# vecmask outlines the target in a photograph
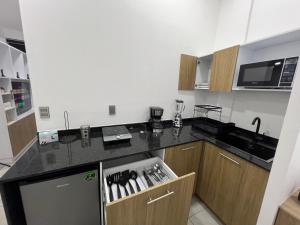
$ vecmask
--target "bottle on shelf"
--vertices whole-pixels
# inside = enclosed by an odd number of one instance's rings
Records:
[[[4,73],[3,69],[0,70],[1,72],[1,77],[6,77]]]

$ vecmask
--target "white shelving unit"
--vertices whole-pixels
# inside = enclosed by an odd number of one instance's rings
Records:
[[[13,92],[12,82],[16,81],[25,82],[30,82],[27,78],[28,71],[28,67],[27,58],[25,53],[15,48],[10,46],[6,43],[0,42],[0,90],[1,104],[3,104],[2,108],[4,113],[5,113],[8,125],[13,123],[21,117],[22,119],[22,114],[18,116],[17,113],[17,107],[15,101],[15,95]],[[19,74],[19,78],[17,78],[17,73]],[[1,69],[4,71],[1,73]]]
[[[12,48],[11,48],[12,64],[13,64],[14,76],[12,77],[19,79],[26,79],[27,77],[27,76],[25,72],[24,56],[23,58],[24,53],[16,49]]]
[[[1,42],[0,43],[0,77],[12,78],[13,76],[13,72],[12,59],[10,51],[10,47],[7,45]]]
[[[34,123],[31,118],[34,113],[32,105],[30,82],[28,78],[28,65],[27,58],[25,53],[3,42],[0,42],[0,134],[1,132],[0,139],[1,146],[0,157],[0,161],[9,163],[14,161],[27,147],[26,146],[31,144],[26,140],[20,141],[21,145],[11,141],[11,135],[17,135],[18,129],[15,128],[20,124],[24,127],[32,125],[26,123]],[[18,125],[15,124],[19,121]]]
[[[201,89],[205,90],[209,89],[209,85],[211,73],[211,66],[213,58],[213,54],[208,54],[210,55],[205,55],[198,58],[198,62],[197,67],[196,74],[195,89],[201,90]]]
[[[295,31],[286,33],[276,36],[241,45],[239,51],[235,72],[233,84],[232,89],[233,91],[266,92],[275,92],[290,93],[292,89],[253,89],[238,87],[237,82],[239,74],[240,67],[242,64],[253,63],[263,61],[300,56],[300,29]],[[198,63],[196,75],[195,90],[209,90],[209,83],[211,74],[211,70],[213,58],[213,53],[198,57]],[[297,67],[296,76],[299,71],[300,63]]]
[[[238,91],[257,91],[280,92],[284,92],[288,93],[292,91],[289,89],[250,89],[239,87],[237,87],[237,83],[238,79],[240,66],[243,64],[259,62],[262,61],[273,60],[298,56],[300,56],[300,31],[295,31],[278,36],[246,44],[241,46],[239,52],[235,73],[233,85],[233,90]],[[299,71],[299,64],[296,69]]]

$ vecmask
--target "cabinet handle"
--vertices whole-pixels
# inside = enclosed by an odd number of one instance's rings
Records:
[[[220,157],[221,155],[222,157],[227,159],[238,165],[240,165],[240,163],[223,154],[221,153],[219,153]]]
[[[194,149],[196,147],[189,147],[181,149],[182,151],[191,150],[189,149]]]
[[[150,196],[150,201],[147,202],[147,205],[149,205],[162,199],[172,195],[176,193],[174,191],[170,192],[168,189],[167,194],[161,196],[157,198],[152,200]]]

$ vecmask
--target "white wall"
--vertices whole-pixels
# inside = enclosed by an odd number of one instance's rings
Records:
[[[300,28],[300,13],[299,15],[300,1],[298,0],[255,0],[253,8],[247,41],[251,42],[252,41],[264,38],[271,36]]]
[[[282,129],[273,164],[267,187],[257,225],[269,225],[273,224],[279,205],[290,195],[300,180],[299,161],[298,157],[300,149],[299,144],[296,145],[300,129],[300,115],[299,117],[300,107],[299,101],[300,95],[300,81],[299,70],[296,78],[287,109],[283,124]]]
[[[180,54],[184,53],[196,55],[213,50],[219,4],[218,0],[209,1],[203,0],[166,0],[162,1],[134,0],[117,1],[103,0],[92,0],[88,2],[77,0],[69,0],[63,1],[55,0],[49,1],[21,0],[20,5],[24,32],[28,55],[35,106],[50,106],[51,120],[42,120],[37,117],[38,129],[64,128],[63,111],[69,110],[71,127],[78,127],[82,124],[90,124],[94,126],[109,124],[137,122],[148,120],[149,106],[154,105],[162,106],[165,110],[163,118],[168,120],[173,117],[175,98],[182,98],[187,104],[186,116],[191,116],[196,96],[195,92],[183,92],[177,91]],[[117,116],[108,116],[108,104],[117,104]]]
[[[252,2],[255,0],[221,0],[221,3],[219,15],[217,30],[215,42],[215,50],[219,50],[225,48],[244,43],[246,38],[247,29],[250,13]]]
[[[198,99],[198,104],[211,104],[221,106],[223,107],[222,120],[224,122],[235,122],[237,127],[238,126],[252,131],[256,131],[256,126],[252,126],[251,124],[254,118],[258,116],[262,120],[260,132],[273,137],[278,138],[280,134],[290,94],[288,93],[264,92],[240,91],[235,91],[231,93],[211,93],[207,91],[199,91],[202,99]],[[211,118],[218,119],[218,114],[214,113],[210,113],[209,116]]]
[[[8,38],[20,40],[24,40],[23,34],[22,30],[18,30],[4,27],[1,28],[0,26],[0,36],[5,39]]]

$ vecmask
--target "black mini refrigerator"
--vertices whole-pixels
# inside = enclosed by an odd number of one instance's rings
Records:
[[[70,175],[66,175],[49,179],[36,181],[31,183],[24,183],[20,184],[20,191],[25,214],[27,225],[100,225],[100,214],[99,179],[98,170],[94,169]]]

